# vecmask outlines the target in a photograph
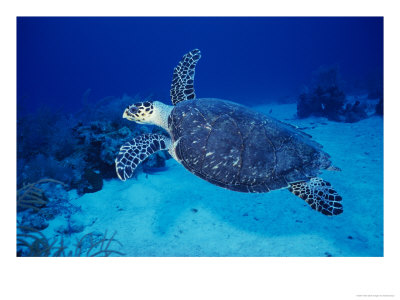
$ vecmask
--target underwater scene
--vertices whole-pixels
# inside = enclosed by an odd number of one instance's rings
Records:
[[[21,257],[87,257],[98,256],[143,257],[383,257],[383,17],[17,17],[17,101],[16,256]]]

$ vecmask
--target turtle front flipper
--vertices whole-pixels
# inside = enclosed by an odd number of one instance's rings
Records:
[[[292,193],[306,201],[313,209],[318,211],[326,215],[337,215],[343,213],[343,208],[341,203],[342,197],[332,188],[330,183],[325,181],[320,178],[311,178],[309,181],[292,183],[289,188]]]
[[[160,150],[168,150],[171,144],[171,139],[163,135],[157,134],[143,134],[126,143],[121,147],[119,152],[115,160],[115,165],[117,174],[119,178],[123,181],[129,178],[131,178],[136,167],[149,156],[154,153]]]
[[[180,102],[189,99],[195,99],[196,97],[194,89],[194,82],[195,68],[198,61],[201,57],[200,49],[195,49],[184,55],[179,64],[175,67],[170,91],[170,95],[173,106]]]

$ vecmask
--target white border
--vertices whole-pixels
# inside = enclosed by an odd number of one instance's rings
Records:
[[[3,194],[1,213],[1,281],[0,298],[5,299],[80,299],[85,298],[96,299],[284,299],[359,299],[358,294],[396,295],[392,299],[400,297],[398,280],[399,259],[398,225],[399,199],[397,188],[398,169],[399,103],[398,73],[400,69],[398,56],[400,52],[398,34],[399,22],[395,1],[275,1],[271,3],[266,1],[188,1],[74,1],[32,1],[3,1],[1,5],[1,67],[2,105],[1,126],[3,143],[1,148],[2,170],[1,184],[7,192]],[[157,16],[162,15],[185,16],[251,16],[384,16],[385,38],[385,258],[379,258],[213,258],[158,258],[150,259],[128,258],[98,259],[15,259],[15,157],[16,149],[15,126],[16,106],[15,102],[16,80],[16,16],[36,16],[72,16]]]

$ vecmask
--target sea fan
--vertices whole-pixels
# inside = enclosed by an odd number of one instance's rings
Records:
[[[54,179],[46,178],[47,179],[42,179],[34,183],[26,184],[21,188],[17,191],[17,207],[28,209],[27,208],[33,209],[34,211],[38,211],[48,203],[48,200],[43,190],[37,186],[42,183],[46,183],[50,182],[67,186],[62,182]]]

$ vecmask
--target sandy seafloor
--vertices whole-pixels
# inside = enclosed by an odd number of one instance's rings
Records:
[[[248,257],[273,256],[298,256],[305,257],[328,256],[383,256],[383,118],[374,116],[356,123],[343,123],[331,122],[324,118],[309,118],[301,120],[295,118],[296,104],[279,105],[273,104],[253,108],[301,128],[324,146],[324,150],[330,154],[334,165],[341,168],[342,172],[324,171],[321,177],[330,182],[343,198],[344,213],[334,217],[328,217],[313,210],[302,200],[286,190],[279,190],[263,194],[247,194],[230,191],[215,186],[194,176],[173,159],[167,161],[168,170],[152,174],[139,174],[138,178],[123,182],[116,179],[105,181],[102,191],[77,197],[75,191],[69,191],[73,204],[82,207],[73,217],[86,225],[84,232],[71,236],[70,245],[72,249],[76,239],[87,233],[108,231],[109,236],[116,231],[116,238],[123,246],[115,244],[114,249],[121,251],[127,256],[156,256],[160,257],[179,256],[235,256]],[[42,232],[48,237],[54,236],[56,227],[67,221],[60,215]]]

